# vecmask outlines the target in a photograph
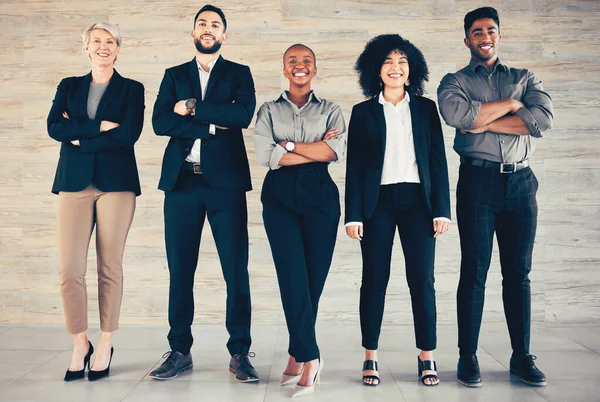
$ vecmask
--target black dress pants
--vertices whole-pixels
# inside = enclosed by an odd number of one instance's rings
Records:
[[[459,351],[461,355],[476,353],[483,312],[485,285],[492,254],[494,231],[497,238],[501,265],[504,309],[513,351],[517,354],[529,353],[531,309],[530,283],[528,275],[531,269],[532,255],[536,229],[538,209],[536,199],[538,183],[531,169],[526,168],[514,173],[504,174],[497,170],[461,164],[457,189],[457,216],[461,248],[461,257],[460,278],[457,295],[457,304],[459,335]]]
[[[169,318],[170,330],[168,338],[172,350],[185,354],[189,353],[193,340],[191,329],[194,313],[194,297],[193,293],[194,277],[198,261],[199,249],[202,231],[206,215],[211,226],[227,288],[226,317],[226,327],[230,336],[227,346],[230,354],[248,353],[251,342],[250,330],[251,312],[251,305],[248,270],[248,238],[246,193],[241,189],[231,189],[215,188],[208,185],[202,176],[182,169],[175,188],[165,193],[164,210],[166,247],[170,276],[169,307]]]
[[[319,163],[296,165],[269,171],[264,181],[261,199],[263,204],[263,219],[271,249],[277,274],[282,302],[290,339],[288,353],[299,362],[305,362],[319,358],[320,353],[317,345],[315,327],[319,301],[330,267],[335,245],[340,214],[339,193],[327,170],[327,164]]]
[[[377,204],[373,215],[363,222],[364,233],[361,245],[363,262],[362,281],[360,292],[360,317],[363,347],[370,350],[377,350],[384,309],[386,291],[390,275],[393,242],[396,228],[399,234],[405,259],[406,276],[410,291],[417,349],[429,351],[436,349],[436,312],[434,282],[434,268],[435,242],[432,217],[428,211],[422,193],[421,185],[417,183],[399,183],[381,186]]]

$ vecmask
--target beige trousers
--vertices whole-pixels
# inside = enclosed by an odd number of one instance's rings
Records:
[[[58,243],[60,266],[60,287],[68,332],[75,334],[86,331],[88,327],[86,278],[88,248],[92,232],[96,225],[96,242],[99,306],[101,328],[102,332],[114,332],[118,327],[123,285],[122,259],[126,240],[135,211],[136,197],[133,192],[102,192],[91,185],[84,190],[77,192],[60,192],[58,212]]]

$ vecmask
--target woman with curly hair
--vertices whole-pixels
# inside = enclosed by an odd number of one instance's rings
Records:
[[[410,289],[417,349],[421,349],[418,358],[418,371],[421,382],[428,387],[439,384],[433,352],[436,347],[436,315],[434,281],[435,237],[446,232],[450,224],[450,204],[448,175],[442,129],[435,102],[423,97],[424,83],[428,78],[428,67],[422,54],[413,44],[396,34],[375,36],[366,46],[355,65],[363,93],[369,99],[353,107],[348,133],[347,164],[345,203],[345,225],[348,236],[360,240],[363,264],[360,298],[360,320],[365,358],[362,381],[365,385],[374,386],[379,384],[377,352],[385,301],[386,288],[389,281],[394,232],[398,230],[404,254],[407,281]]]

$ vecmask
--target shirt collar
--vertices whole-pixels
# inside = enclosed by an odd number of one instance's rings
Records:
[[[378,100],[380,104],[384,105],[387,103],[391,105],[393,108],[393,104],[390,102],[386,101],[383,95],[383,91],[381,91],[379,95]],[[410,96],[408,92],[405,92],[405,97],[396,105],[408,104],[410,101]]]
[[[197,59],[195,59],[197,64],[198,69],[203,72],[208,73],[212,72],[212,70],[217,61],[219,57],[215,58],[215,59],[208,63],[208,65],[210,69],[210,71],[205,71],[200,64]]]
[[[309,103],[312,101],[320,103],[322,103],[323,100],[319,97],[312,90],[309,94],[309,98],[307,103]],[[288,91],[283,91],[281,95],[275,100],[275,102],[279,102],[283,100],[290,102],[288,95]]]
[[[485,69],[485,66],[481,63],[473,59],[472,58],[469,64],[469,67],[472,73],[475,73],[480,67]],[[501,62],[499,58],[497,58],[492,71],[493,72],[497,69],[502,69],[503,71],[507,71],[508,69],[507,65]]]

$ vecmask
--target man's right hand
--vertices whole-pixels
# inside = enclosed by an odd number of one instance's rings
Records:
[[[104,121],[101,121],[100,130],[102,132],[106,131],[119,127],[120,125],[121,124],[109,121],[102,120]]]
[[[360,225],[355,225],[347,226],[345,227],[347,235],[351,238],[354,239],[358,240],[362,240],[363,234],[363,226],[362,224]]]
[[[174,107],[174,112],[182,116],[185,116],[191,113],[191,110],[190,110],[186,108],[186,104],[187,98],[186,100],[182,100],[176,103]]]

